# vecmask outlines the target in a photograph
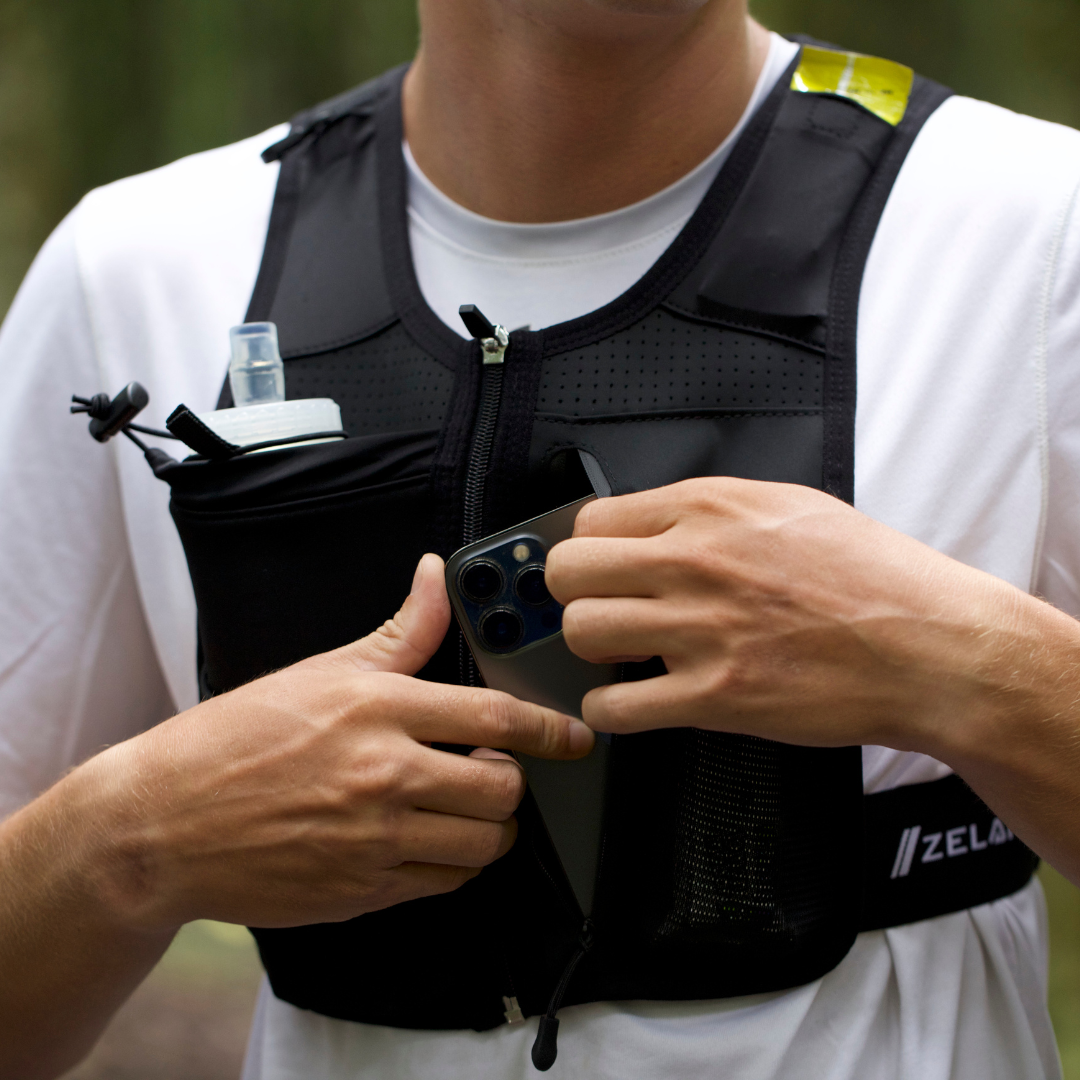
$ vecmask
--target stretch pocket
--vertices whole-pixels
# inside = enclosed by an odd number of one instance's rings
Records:
[[[226,691],[271,671],[362,637],[393,616],[408,592],[417,561],[430,546],[429,527],[432,516],[430,474],[438,433],[422,431],[287,449],[220,462],[187,461],[160,472],[173,489],[170,508],[186,554],[198,608],[201,690],[204,697]]]

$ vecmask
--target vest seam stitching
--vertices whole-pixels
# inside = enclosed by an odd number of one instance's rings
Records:
[[[661,306],[673,312],[703,324],[734,329],[742,328],[823,355],[827,352],[824,346],[745,320],[712,316],[691,309],[671,300],[664,300]]]
[[[302,351],[288,351],[282,353],[282,359],[287,362],[293,360],[304,359],[353,344],[357,344],[373,337],[402,320],[396,313],[360,332],[349,334],[337,339],[304,347]]]

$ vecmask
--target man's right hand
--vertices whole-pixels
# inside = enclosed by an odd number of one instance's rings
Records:
[[[203,917],[268,928],[342,920],[414,898],[454,890],[511,848],[517,831],[512,817],[526,785],[520,767],[505,754],[481,748],[468,757],[434,750],[434,742],[505,748],[553,758],[581,757],[592,747],[593,735],[581,722],[494,691],[429,683],[413,678],[445,637],[450,617],[441,561],[431,554],[420,562],[409,598],[395,618],[359,642],[293,666],[193,708],[133,739],[98,754],[0,825],[0,971],[19,975],[0,979],[0,1075],[39,1080],[55,1078],[87,1052],[109,1019],[161,956],[179,925]]]
[[[104,900],[125,922],[153,931],[202,917],[269,928],[340,920],[415,898],[453,890],[508,851],[517,835],[514,814],[526,784],[520,766],[506,755],[480,749],[468,757],[431,749],[431,742],[500,747],[552,758],[577,758],[591,750],[593,735],[581,722],[499,692],[425,682],[411,677],[426,663],[444,638],[450,619],[441,560],[428,554],[417,568],[411,594],[395,618],[355,644],[302,662],[186,711],[134,740],[106,751],[61,783],[92,813],[100,850],[95,872]]]

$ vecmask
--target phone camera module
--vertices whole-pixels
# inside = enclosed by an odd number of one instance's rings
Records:
[[[460,575],[460,586],[463,593],[471,600],[478,603],[483,603],[492,599],[500,592],[503,582],[503,575],[501,569],[493,563],[483,560],[476,560],[466,565]]]
[[[504,651],[514,648],[521,640],[524,635],[524,623],[520,615],[508,609],[494,609],[483,616],[478,626],[479,634],[485,645],[493,651]]]
[[[516,578],[515,587],[518,597],[525,603],[531,606],[538,607],[544,606],[552,600],[551,595],[546,585],[544,566],[530,566],[521,571]]]

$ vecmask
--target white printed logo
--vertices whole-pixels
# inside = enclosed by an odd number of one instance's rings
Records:
[[[977,824],[960,826],[941,832],[922,834],[922,826],[906,827],[902,834],[890,877],[892,879],[909,876],[920,840],[925,848],[920,859],[921,863],[932,863],[947,857],[956,857],[983,850],[990,846],[998,846],[1015,839],[1014,834],[995,816],[986,839],[979,839]]]

